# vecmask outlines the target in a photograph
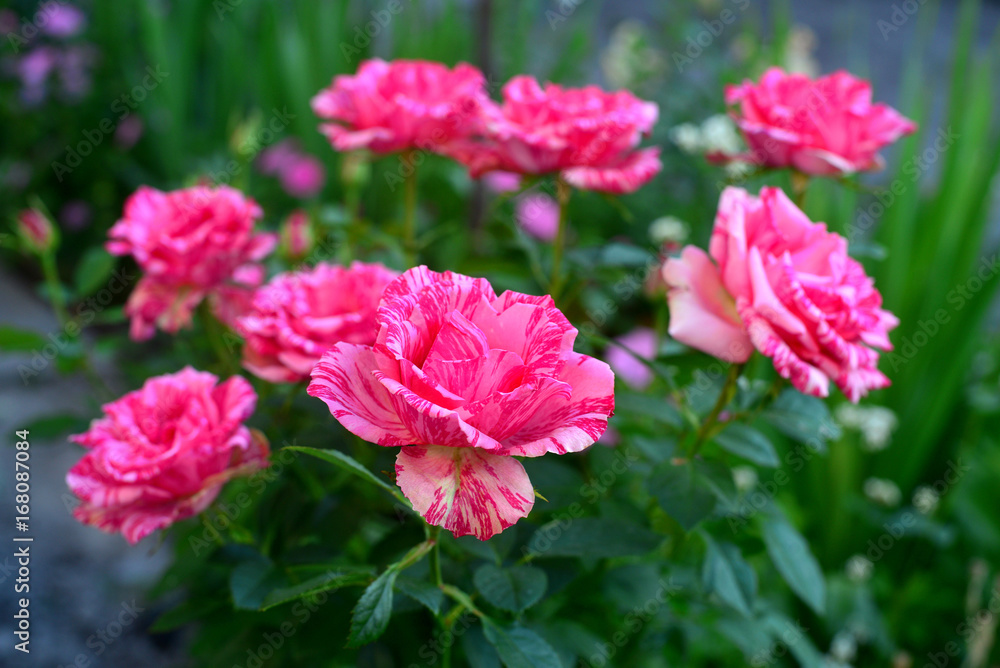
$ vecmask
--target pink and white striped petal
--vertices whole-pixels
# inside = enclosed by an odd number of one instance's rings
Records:
[[[527,474],[519,461],[510,457],[493,455],[476,448],[453,448],[438,446],[409,446],[401,449],[396,462],[397,483],[416,511],[430,524],[443,527],[457,536],[474,535],[481,540],[487,540],[529,514],[534,502],[534,491]]]
[[[377,368],[374,354],[369,346],[339,343],[323,355],[312,371],[312,381],[308,387],[307,393],[324,401],[333,415],[347,429],[361,438],[379,445],[390,446],[409,444],[417,440],[402,421],[393,407],[390,394],[374,375]]]

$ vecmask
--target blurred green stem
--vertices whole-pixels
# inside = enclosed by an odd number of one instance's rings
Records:
[[[809,175],[795,170],[791,172],[792,193],[794,201],[797,207],[803,210],[810,179]]]
[[[568,205],[571,193],[570,186],[562,179],[557,176],[556,181],[557,198],[559,206],[559,216],[557,232],[553,245],[552,271],[549,290],[552,297],[557,303],[562,284],[561,266],[565,243],[567,220]]]
[[[62,285],[56,267],[54,254],[50,249],[40,255],[42,268],[49,294],[57,320],[61,328],[65,328],[68,321],[65,302]]]
[[[700,449],[711,433],[718,420],[720,414],[733,398],[737,388],[737,381],[746,363],[740,363],[731,365],[724,385],[715,404],[699,429],[691,453],[691,457],[697,455]]]
[[[213,314],[207,301],[203,301],[199,307],[200,315],[206,329],[211,346],[227,374],[236,374],[239,370],[238,364],[234,359],[228,346],[224,340],[225,332],[225,327]]]
[[[430,554],[430,569],[436,584],[439,588],[443,586],[443,583],[440,560],[440,546],[439,542],[440,528],[439,526],[428,525],[428,540],[433,541],[434,546]]]
[[[405,179],[404,188],[404,252],[407,268],[415,266],[417,260],[416,255],[416,236],[415,223],[417,188],[417,167],[415,163],[415,151],[404,152],[402,159],[405,165],[409,165],[410,169]]]

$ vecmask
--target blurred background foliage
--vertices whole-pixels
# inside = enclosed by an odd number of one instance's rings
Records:
[[[812,182],[805,212],[846,236],[901,323],[881,367],[894,384],[853,409],[838,395],[824,405],[785,393],[753,424],[759,452],[714,443],[709,455],[726,466],[691,472],[708,483],[676,479],[670,467],[682,419],[662,397],[685,396],[697,415],[708,412],[726,375],[710,359],[661,339],[654,383],[644,394],[619,386],[616,449],[595,446],[587,457],[525,462],[547,500],[524,522],[487,543],[447,539],[447,578],[475,590],[475,573],[486,565],[541,564],[547,596],[528,612],[499,610],[545,637],[567,665],[836,665],[921,666],[943,652],[948,665],[985,666],[1000,660],[992,645],[997,621],[975,622],[1000,594],[993,583],[1000,574],[1000,415],[996,177],[1000,155],[997,39],[983,35],[982,6],[969,0],[956,7],[924,2],[891,36],[909,44],[894,105],[922,127],[886,154],[887,169],[848,183]],[[152,0],[121,3],[80,3],[88,24],[77,36],[4,45],[0,86],[0,208],[7,219],[37,196],[63,227],[59,264],[70,301],[86,298],[115,266],[99,247],[128,194],[143,183],[168,190],[204,179],[236,185],[260,201],[271,229],[294,208],[304,207],[332,240],[358,245],[356,254],[397,264],[401,190],[391,184],[401,166],[397,156],[369,162],[333,153],[319,133],[308,100],[337,74],[351,72],[368,56],[474,62],[486,72],[494,98],[508,78],[522,72],[563,84],[627,87],[659,103],[661,117],[650,142],[663,147],[664,171],[640,192],[615,202],[592,193],[575,194],[570,210],[577,284],[566,312],[584,333],[577,347],[594,354],[606,353],[607,340],[643,325],[664,334],[667,314],[662,296],[644,284],[662,247],[649,236],[652,221],[670,215],[688,224],[691,244],[706,245],[721,185],[740,178],[687,152],[674,129],[724,112],[722,85],[758,75],[769,65],[812,68],[810,38],[784,3],[714,1],[636,4],[636,18],[620,20],[625,10],[597,0],[542,2],[401,1],[402,12],[380,23],[388,3],[244,0]],[[262,637],[291,617],[289,604],[260,611],[265,592],[307,582],[335,564],[386,564],[422,538],[419,523],[398,516],[387,498],[335,469],[293,458],[227,529],[240,545],[192,551],[206,526],[192,520],[176,533],[177,561],[156,592],[166,613],[153,628],[159,632],[197,621],[198,634],[181,636],[208,665],[245,664]],[[420,168],[422,259],[434,268],[488,276],[499,290],[543,291],[525,267],[544,260],[545,249],[512,223],[512,209],[446,159],[428,155]],[[337,590],[266,665],[428,665],[425,642],[436,634],[419,593],[397,599],[394,619],[384,639],[359,651],[340,651],[358,590]],[[133,389],[146,377],[192,363],[221,370],[195,333],[142,346],[128,342],[119,309],[108,309],[96,325],[98,354],[115,357]],[[391,470],[389,453],[353,442],[316,401],[280,390],[262,400],[286,419],[266,427],[274,448],[289,444],[341,448],[375,471]],[[320,193],[305,200],[293,197],[254,166],[259,150],[289,137],[322,162],[328,177]],[[801,532],[826,579],[822,597],[774,552],[794,553]],[[568,524],[579,544],[525,558],[544,536],[536,528],[576,514],[595,522]],[[455,651],[474,666],[498,665],[480,626],[472,625]],[[26,57],[40,47],[59,50],[61,60],[43,73],[43,95],[28,86]],[[947,90],[929,84],[929,41],[945,39],[950,51]],[[774,379],[769,365],[758,359],[735,402],[750,407]],[[28,258],[7,242],[2,260],[30,277],[38,274]],[[207,522],[222,518],[251,483],[232,484]],[[789,187],[788,175],[775,172],[740,182],[753,192],[766,182]],[[647,616],[635,614],[667,581],[668,601]],[[599,651],[621,630],[629,641],[602,659]],[[709,25],[728,9],[738,18],[715,35]],[[838,65],[865,76],[871,64],[861,57]],[[368,233],[349,237],[347,223],[356,212]],[[34,14],[34,2],[12,2],[15,18]],[[706,489],[720,501],[704,514],[697,501]],[[641,558],[651,531],[668,538]],[[955,18],[951,35],[939,35],[944,15]],[[629,457],[623,473],[606,476],[621,456]],[[343,512],[358,507],[382,509],[380,515]],[[708,29],[709,46],[690,47]]]

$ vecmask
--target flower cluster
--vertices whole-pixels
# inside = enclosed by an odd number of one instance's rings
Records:
[[[614,374],[638,392],[650,386],[661,335],[641,326],[618,339],[606,354],[611,365],[573,350],[577,331],[551,297],[496,291],[486,279],[417,266],[400,273],[379,263],[317,264],[279,273],[267,282],[262,261],[277,244],[277,235],[254,230],[264,213],[255,202],[233,188],[198,186],[166,193],[143,186],[127,200],[122,218],[110,229],[109,252],[133,257],[144,274],[126,304],[134,340],[149,339],[157,328],[172,333],[190,325],[194,309],[207,298],[215,317],[244,338],[242,365],[264,383],[304,383],[348,431],[374,444],[397,448],[395,480],[415,510],[431,524],[485,540],[530,514],[536,493],[519,458],[584,451],[604,435],[614,408]],[[562,238],[566,186],[613,193],[633,192],[660,171],[659,148],[636,148],[657,122],[658,107],[627,92],[608,93],[593,86],[572,90],[519,75],[504,86],[501,105],[488,98],[483,74],[467,64],[369,60],[353,76],[339,76],[311,102],[324,123],[320,128],[336,150],[382,153],[431,150],[459,161],[500,190],[512,190],[538,176],[556,177],[560,201],[539,193],[520,195],[516,208],[522,227],[541,239]],[[815,223],[778,188],[764,187],[758,197],[733,186],[721,194],[708,252],[689,245],[663,264],[672,338],[732,363],[744,363],[756,350],[772,360],[778,373],[804,393],[826,397],[832,380],[852,402],[890,382],[877,368],[879,350],[891,350],[888,332],[898,324],[842,237]],[[76,517],[136,542],[152,531],[203,511],[227,480],[267,466],[268,442],[244,425],[257,400],[249,382],[237,376],[226,380],[190,368],[148,380],[143,388],[104,406],[105,416],[73,439],[90,450],[68,475],[69,487],[81,498]],[[815,81],[771,69],[758,85],[747,83],[727,90],[726,100],[741,105],[736,121],[755,155],[765,155],[764,164],[811,174],[844,174],[878,166],[878,149],[916,126],[884,105],[871,105],[869,85],[842,72]],[[282,142],[258,158],[259,168],[282,179],[291,194],[304,197],[320,191],[325,173],[292,145]],[[316,241],[308,214],[296,210],[282,227],[282,259],[301,260]],[[664,253],[677,251],[687,234],[687,224],[665,215],[650,231]],[[44,215],[28,210],[20,218],[21,234],[42,253],[52,240]],[[724,120],[712,124],[730,147],[734,138]]]
[[[649,134],[658,117],[657,104],[641,101],[627,91],[608,93],[594,86],[568,90],[552,83],[542,87],[533,77],[517,76],[503,87],[503,105],[498,105],[488,98],[482,73],[466,63],[451,69],[432,61],[364,61],[355,76],[339,76],[313,99],[313,108],[317,115],[332,122],[320,125],[335,149],[343,151],[365,148],[379,154],[408,150],[429,150],[452,157],[467,166],[473,178],[501,170],[529,176],[556,174],[578,189],[620,193],[632,192],[650,180],[661,168],[658,148],[634,150],[642,137]]]

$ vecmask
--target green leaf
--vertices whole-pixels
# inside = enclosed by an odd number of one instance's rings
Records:
[[[474,582],[477,589],[489,603],[498,608],[512,612],[519,612],[537,603],[543,596],[547,588],[547,577],[544,571],[533,566],[525,565],[504,568],[491,564],[485,564],[475,571]]]
[[[763,520],[763,538],[772,561],[781,575],[796,594],[819,615],[824,615],[826,597],[825,582],[819,564],[811,553],[805,539],[782,517],[768,517]]]
[[[667,399],[659,397],[622,390],[616,393],[616,414],[620,414],[639,417],[646,417],[679,429],[683,424],[683,419],[680,413]]]
[[[378,486],[395,495],[396,489],[378,477],[349,455],[337,450],[328,450],[297,446],[288,446],[283,449],[307,454],[333,464],[346,471]]]
[[[486,638],[480,625],[475,625],[468,629],[462,636],[462,647],[465,653],[470,668],[501,668],[499,656],[496,651]],[[467,612],[464,614],[471,615]]]
[[[540,636],[528,629],[518,627],[506,630],[492,623],[485,623],[484,628],[485,637],[496,650],[505,668],[562,668],[561,662],[555,651]]]
[[[9,351],[30,351],[40,349],[50,342],[44,336],[33,331],[23,330],[7,326],[0,326],[0,350]]]
[[[276,606],[311,595],[333,590],[348,586],[366,584],[370,582],[374,571],[369,567],[355,567],[347,569],[339,567],[295,585],[272,590],[265,597],[259,609],[263,611]]]
[[[365,591],[354,608],[347,646],[351,648],[355,648],[373,641],[383,634],[387,627],[391,616],[393,596],[393,588],[399,572],[395,566],[391,566],[374,581]]]
[[[778,455],[770,441],[760,432],[746,425],[737,423],[728,426],[720,433],[715,436],[714,440],[725,450],[751,462],[767,467],[777,467],[780,463]]]
[[[444,599],[444,595],[440,588],[428,582],[411,578],[403,577],[399,577],[395,583],[396,589],[425,606],[436,616],[440,613],[440,609]]]
[[[230,588],[235,608],[246,610],[256,610],[260,608],[268,594],[273,590],[284,587],[287,583],[281,571],[267,558],[259,554],[249,560],[243,561],[236,565],[230,576]]]
[[[786,435],[809,446],[819,452],[825,452],[825,441],[839,438],[841,434],[840,428],[831,416],[825,403],[818,398],[802,394],[796,390],[785,389],[764,413],[765,418],[780,431]]]
[[[730,543],[717,543],[705,534],[706,548],[706,558],[703,568],[703,580],[706,590],[710,593],[715,593],[721,600],[746,617],[751,617],[757,586],[756,574],[743,558],[738,547]]]
[[[43,440],[53,440],[68,436],[70,434],[83,432],[87,429],[90,420],[84,417],[73,415],[55,415],[41,418],[32,422],[24,428],[31,432],[32,438]]]
[[[564,520],[555,520],[537,529],[528,542],[528,551],[535,557],[584,557],[605,558],[646,554],[658,546],[661,540],[659,535],[640,526],[616,519],[583,517]]]
[[[663,510],[680,524],[688,532],[714,511],[718,498],[705,479],[690,462],[675,465],[672,461],[665,461],[654,469],[648,482],[650,492],[657,500]]]
[[[95,246],[85,252],[76,268],[74,275],[74,284],[77,297],[86,297],[97,291],[102,285],[106,284],[116,265],[116,259],[100,246]]]
[[[175,607],[161,614],[149,628],[149,632],[156,633],[169,631],[189,623],[206,617],[226,605],[224,597],[215,597],[210,599],[199,598],[188,598]]]

